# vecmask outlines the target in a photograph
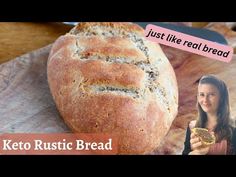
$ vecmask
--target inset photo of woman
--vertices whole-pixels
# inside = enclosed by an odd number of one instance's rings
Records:
[[[213,75],[206,75],[201,77],[198,85],[197,98],[197,103],[198,115],[197,119],[190,122],[186,133],[186,137],[184,145],[183,155],[217,155],[236,154],[236,130],[234,126],[234,122],[230,116],[230,112],[229,95],[227,86],[224,82]],[[198,131],[192,131],[197,129],[198,127]]]

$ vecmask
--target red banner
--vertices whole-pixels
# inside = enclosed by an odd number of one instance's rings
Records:
[[[117,154],[118,150],[117,143],[118,141],[116,137],[109,134],[95,134],[85,133],[81,134],[63,133],[39,134],[17,133],[12,134],[0,134],[0,155],[7,154],[14,154],[37,155],[108,155]]]

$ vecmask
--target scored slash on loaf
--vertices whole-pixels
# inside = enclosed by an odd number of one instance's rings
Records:
[[[144,30],[138,25],[131,23],[89,23],[81,22],[76,26],[67,34],[57,39],[52,48],[48,59],[47,72],[50,90],[59,111],[66,123],[74,132],[83,133],[110,133],[119,137],[119,145],[118,150],[119,154],[143,154],[152,152],[160,143],[168,131],[173,121],[177,114],[178,104],[178,91],[176,79],[174,71],[168,60],[158,44],[152,42],[145,39]]]

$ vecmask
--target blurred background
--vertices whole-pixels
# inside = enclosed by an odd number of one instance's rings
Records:
[[[0,22],[0,64],[15,58],[16,57],[29,52],[36,49],[43,47],[54,42],[59,36],[64,34],[70,30],[73,26],[75,22],[53,23],[47,23],[25,22]],[[202,28],[208,24],[207,22],[195,22],[191,24],[194,27]]]

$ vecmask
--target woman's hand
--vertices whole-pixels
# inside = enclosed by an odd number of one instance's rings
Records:
[[[202,147],[198,149],[194,150],[189,153],[189,155],[205,155],[209,152],[210,146],[205,146],[207,147]]]
[[[210,146],[203,146],[203,145],[199,137],[198,137],[193,133],[191,133],[191,137],[190,142],[192,151],[188,154],[191,155],[203,155],[207,154],[210,148]]]

